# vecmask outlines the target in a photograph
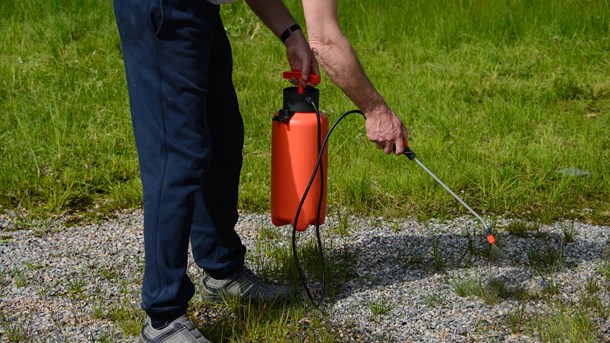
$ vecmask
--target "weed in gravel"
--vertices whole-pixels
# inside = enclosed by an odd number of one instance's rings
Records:
[[[391,221],[390,227],[393,233],[398,233],[400,231],[399,226],[399,222],[397,221]]]
[[[561,225],[561,229],[563,236],[563,240],[566,244],[571,243],[574,241],[577,234],[577,230],[576,230],[574,221],[572,221],[568,223],[562,223]]]
[[[582,293],[581,292],[578,303],[579,308],[584,309],[588,309],[597,312],[598,315],[605,317],[606,315],[606,310],[599,295],[598,294]]]
[[[588,313],[579,309],[572,310],[560,304],[560,308],[555,313],[551,314],[546,313],[537,316],[531,325],[530,330],[534,331],[538,336],[540,341],[545,342],[596,342],[600,340],[596,335],[594,322]]]
[[[466,233],[465,233],[467,240],[467,249],[471,256],[478,256],[479,254],[479,252],[476,246],[473,236],[470,231],[471,230],[466,230]]]
[[[108,319],[114,322],[122,330],[124,334],[131,336],[138,336],[145,318],[145,314],[138,306],[131,303],[128,300],[124,299],[119,302],[110,304],[108,308]]]
[[[596,268],[600,274],[602,274],[606,279],[607,280],[608,290],[610,290],[610,241],[607,241],[605,246],[602,252],[598,263]]]
[[[98,266],[97,271],[103,279],[108,280],[108,281],[118,279],[120,276],[120,271],[115,268],[103,266]]]
[[[429,294],[431,295],[426,295],[424,298],[424,304],[429,307],[432,308],[434,308],[443,303],[442,297],[437,294]]]
[[[324,272],[326,283],[326,296],[332,299],[343,284],[352,274],[349,262],[354,260],[353,253],[346,249],[334,249],[332,240],[326,242],[325,250],[325,265],[323,270],[316,240],[313,238],[297,245],[297,253],[305,278],[313,282],[318,282],[322,280],[322,276]],[[254,259],[253,264],[257,266],[256,272],[264,279],[280,279],[293,284],[300,284],[301,280],[296,268],[291,245],[280,245],[270,241],[263,242],[259,239],[252,258]],[[313,293],[316,289],[310,289]]]
[[[445,267],[445,263],[441,252],[439,248],[439,239],[438,237],[434,239],[433,244],[433,269],[437,272],[441,272],[443,271]]]
[[[0,312],[0,326],[2,330],[0,337],[1,338],[5,337],[8,342],[21,342],[28,341],[32,339],[31,334],[31,325],[29,316],[25,318],[21,317],[14,320],[12,320],[4,314],[5,313]]]
[[[107,314],[106,307],[107,305],[103,302],[99,300],[98,301],[97,300],[93,306],[92,313],[92,314],[95,319],[103,319],[108,317],[108,312]]]
[[[93,341],[101,343],[111,343],[118,342],[119,340],[116,333],[110,332],[112,333],[101,332],[98,338],[91,337],[91,341]]]
[[[207,338],[215,342],[225,341],[230,337],[235,338],[234,342],[335,342],[335,338],[320,313],[314,310],[308,309],[304,302],[296,302],[289,306],[279,305],[270,305],[262,303],[245,302],[236,298],[227,298],[223,303],[219,304],[203,301],[199,296],[192,300],[188,311],[193,321]]]
[[[542,280],[543,294],[554,295],[559,294],[559,284],[555,281],[554,274],[562,268],[563,252],[563,240],[560,244],[559,249],[549,245],[540,247],[536,246],[530,248],[527,251],[528,260],[530,265]]]
[[[530,223],[523,221],[518,220],[512,222],[506,227],[506,231],[511,234],[520,237],[527,237],[529,233],[534,232],[539,232],[539,225],[535,223]]]
[[[586,281],[585,284],[585,289],[588,294],[594,294],[598,292],[601,289],[595,278],[591,276],[589,276]]]
[[[561,266],[562,258],[562,245],[559,250],[552,246],[548,246],[543,247],[539,247],[535,246],[527,250],[527,255],[530,266],[534,268],[536,271],[543,272],[552,272],[557,270]]]
[[[604,276],[608,281],[609,285],[610,283],[610,262],[606,261],[602,261],[597,264],[597,268],[596,268],[600,274]]]
[[[449,283],[453,288],[456,294],[461,297],[467,297],[475,294],[475,290],[478,286],[476,280],[472,278],[466,278],[464,279],[458,279],[450,281]]]
[[[11,277],[14,283],[16,288],[20,288],[25,287],[28,281],[26,273],[24,270],[19,268],[15,266],[15,267],[12,268],[11,273]]]
[[[8,243],[12,241],[13,239],[13,235],[7,234],[4,234],[0,235],[0,244]]]
[[[337,235],[341,237],[347,237],[350,235],[349,228],[349,223],[348,221],[349,219],[347,215],[342,215],[344,216],[339,215],[339,221],[338,225],[330,227],[329,230],[331,233]]]
[[[258,233],[258,240],[256,241],[264,241],[268,240],[272,241],[276,241],[281,238],[281,232],[279,228],[260,226],[257,231]]]
[[[556,295],[560,294],[560,286],[555,280],[553,277],[549,277],[551,278],[545,279],[543,277],[543,294],[550,295]]]
[[[67,293],[70,298],[74,300],[79,300],[84,298],[85,297],[84,292],[85,287],[87,284],[83,277],[75,277],[68,280],[68,288]]]
[[[504,280],[493,278],[489,280],[485,283],[480,280],[477,280],[473,278],[467,278],[450,281],[450,284],[458,296],[465,297],[475,296],[479,298],[489,305],[497,304],[499,298],[502,299],[506,299],[525,300],[531,297],[523,287],[508,287]]]
[[[526,320],[525,305],[520,305],[519,307],[509,313],[506,318],[506,321],[510,328],[512,333],[517,333],[521,332],[523,326]]]
[[[395,306],[396,305],[386,299],[377,299],[369,304],[369,308],[374,318],[380,316],[384,315],[390,312]]]

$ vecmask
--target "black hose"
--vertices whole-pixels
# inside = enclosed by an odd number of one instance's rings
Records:
[[[335,121],[329,130],[322,143],[320,145],[321,132],[320,113],[313,100],[309,98],[307,100],[314,108],[317,116],[318,132],[318,157],[313,171],[307,186],[297,208],[293,224],[292,237],[292,245],[294,262],[303,286],[311,302],[315,304],[313,297],[309,289],[299,261],[296,249],[296,229],[300,213],[305,200],[312,185],[315,179],[316,174],[320,168],[321,191],[318,203],[316,223],[315,227],[322,272],[322,287],[320,303],[323,303],[325,298],[325,266],[324,255],[319,227],[320,221],[321,208],[324,194],[324,177],[322,165],[323,152],[330,136],[340,121],[350,114],[358,113],[364,116],[364,113],[358,110],[352,110],[344,113]]]

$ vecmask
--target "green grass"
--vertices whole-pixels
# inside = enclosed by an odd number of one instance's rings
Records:
[[[411,130],[411,145],[424,163],[477,210],[496,215],[509,215],[546,222],[561,218],[588,219],[602,223],[610,222],[609,148],[610,70],[608,62],[610,10],[607,1],[499,1],[482,2],[412,1],[396,3],[389,12],[384,1],[359,1],[341,4],[340,19],[372,81]],[[97,0],[36,2],[7,0],[1,3],[0,35],[0,116],[0,207],[6,211],[20,207],[41,217],[63,213],[100,218],[117,209],[140,206],[142,193],[130,121],[120,46],[110,1]],[[402,157],[384,156],[367,142],[363,120],[358,115],[344,121],[330,141],[329,206],[367,215],[440,217],[464,214],[464,210],[422,170]],[[248,12],[244,2],[223,6],[225,25],[233,42],[235,54],[235,81],[246,126],[240,208],[250,211],[269,211],[270,117],[281,105],[281,89],[287,85],[279,76],[287,67],[281,43]],[[321,108],[333,118],[355,106],[324,76],[321,86]],[[591,172],[591,177],[560,176],[556,171],[567,166]],[[302,23],[299,1],[286,1]]]
[[[559,308],[556,313],[550,316],[547,314],[535,318],[531,330],[538,333],[539,341],[546,342],[556,342],[560,341],[577,342],[596,342],[600,339],[595,332],[595,324],[592,317],[586,311],[571,309]]]
[[[370,310],[373,318],[384,315],[388,314],[396,305],[392,303],[389,300],[385,299],[378,299],[371,302],[370,301],[369,308]]]
[[[213,304],[199,301],[194,303],[190,310],[191,316],[197,323],[206,323],[207,325],[201,326],[201,332],[209,339],[215,342],[288,342],[300,341],[321,342],[335,342],[339,341],[333,334],[330,327],[323,320],[322,314],[317,311],[308,310],[305,306],[268,306],[263,304],[243,303],[237,300],[230,300],[222,304]],[[205,311],[217,313],[216,318],[207,321],[203,315]]]
[[[449,283],[459,297],[477,297],[489,305],[494,305],[501,299],[524,300],[531,298],[531,295],[527,293],[527,291],[521,287],[509,287],[504,280],[494,278],[484,281],[472,278],[460,278],[458,279],[450,280]]]
[[[507,323],[514,334],[525,333],[531,337],[535,337],[541,342],[597,342],[605,340],[604,336],[599,336],[596,332],[596,325],[594,316],[590,313],[582,309],[570,307],[560,303],[559,305],[553,306],[552,313],[540,313],[528,314],[523,306],[518,307],[507,316]]]
[[[539,232],[539,226],[535,223],[528,223],[524,221],[516,220],[518,221],[513,221],[506,226],[506,231],[511,234],[520,237],[527,237],[529,233],[534,232]]]

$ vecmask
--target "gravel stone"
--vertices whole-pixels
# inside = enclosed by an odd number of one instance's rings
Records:
[[[537,342],[539,337],[529,337],[523,329],[513,333],[508,320],[517,312],[529,318],[556,313],[552,296],[569,304],[578,304],[586,295],[586,287],[598,286],[601,290],[596,293],[602,306],[607,310],[610,305],[610,281],[598,269],[599,264],[610,260],[610,227],[569,221],[539,226],[538,230],[517,236],[501,229],[511,223],[510,218],[497,221],[499,244],[504,256],[492,262],[487,256],[487,244],[476,220],[466,217],[445,221],[420,222],[412,219],[394,219],[349,217],[345,228],[345,219],[329,217],[321,228],[327,261],[348,271],[343,283],[331,286],[336,293],[324,306],[328,321],[339,341],[370,342],[467,342],[478,341]],[[125,334],[111,312],[120,306],[139,307],[143,263],[142,210],[133,210],[116,214],[114,219],[94,224],[67,226],[65,218],[30,224],[27,229],[18,226],[17,213],[0,214],[0,339],[7,342],[9,334],[19,329],[39,341],[130,341],[134,338]],[[274,228],[268,215],[243,213],[236,228],[248,250],[248,263],[254,270],[263,271],[258,264],[269,260],[264,248],[290,249],[291,230],[287,227]],[[459,297],[457,289],[468,282],[481,285],[497,282],[509,296],[499,296],[489,301],[473,295]],[[596,331],[601,341],[610,340],[608,319],[596,319]],[[197,315],[210,323],[223,314],[222,307]],[[553,266],[537,267],[535,258],[553,258],[553,254],[562,258]],[[191,260],[189,271],[193,280],[199,279],[202,273]],[[299,243],[314,239],[314,229],[299,234]],[[566,229],[573,233],[573,242],[564,242]],[[319,280],[308,280],[311,289],[319,288]],[[310,323],[305,317],[298,325],[306,328]],[[271,273],[270,278],[281,282],[281,275]],[[554,285],[558,291],[554,296],[547,293]],[[523,292],[528,298],[518,298]]]

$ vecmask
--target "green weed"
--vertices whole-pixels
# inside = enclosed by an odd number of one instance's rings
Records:
[[[453,288],[457,295],[461,297],[466,297],[475,296],[481,299],[487,304],[492,305],[497,303],[499,299],[504,299],[525,300],[529,298],[527,291],[523,288],[519,287],[515,287],[509,288],[506,284],[506,282],[500,279],[493,278],[485,282],[471,278],[467,278],[463,279],[457,279],[453,280],[449,283]]]
[[[523,221],[517,220],[518,221],[513,221],[506,227],[506,231],[513,235],[521,237],[526,237],[530,233],[539,231],[539,225],[534,223],[534,224]]]
[[[440,272],[444,270],[445,264],[442,254],[439,248],[439,240],[437,237],[433,242],[433,267],[436,272]]]
[[[20,288],[25,287],[28,283],[28,278],[25,270],[21,269],[17,267],[13,267],[11,274],[12,279],[15,285],[15,287]]]
[[[568,223],[562,223],[561,228],[563,237],[563,241],[567,244],[573,242],[578,232],[577,231],[575,227],[574,221],[572,221]]]
[[[13,319],[7,317],[4,313],[0,312],[0,325],[3,331],[3,336],[5,336],[8,342],[21,342],[30,340],[32,337],[31,328],[32,330],[32,324],[29,317],[24,318],[20,317]]]
[[[337,341],[323,320],[321,314],[305,307],[303,303],[297,303],[290,306],[276,305],[272,306],[260,303],[244,302],[238,299],[232,298],[225,300],[224,304],[212,304],[198,300],[192,301],[189,310],[194,323],[206,323],[199,328],[204,335],[215,342],[235,341],[240,342],[285,342],[302,341],[333,342]],[[214,313],[212,321],[206,314]]]
[[[542,292],[549,295],[557,295],[560,291],[560,285],[555,280],[555,273],[563,267],[562,263],[563,243],[562,241],[559,249],[549,245],[539,247],[535,246],[528,249],[527,253],[529,264],[541,279],[543,286]]]
[[[610,283],[610,261],[602,261],[597,264],[597,269]]]
[[[330,228],[331,232],[335,234],[342,236],[340,237],[345,237],[349,236],[349,214],[344,212],[338,212],[337,215],[339,219],[339,221],[337,225]]]
[[[322,243],[327,245],[324,250],[324,269],[317,241],[313,237],[302,242],[297,242],[297,254],[301,268],[306,279],[318,286],[324,277],[326,282],[325,287],[326,295],[332,299],[345,280],[352,275],[350,271],[351,253],[344,249],[336,251],[332,249],[332,240]],[[258,239],[254,262],[257,267],[257,273],[262,277],[268,279],[282,278],[286,282],[296,285],[301,285],[301,280],[295,265],[294,255],[291,245],[282,245],[276,244],[272,241],[263,241]]]
[[[71,299],[83,299],[84,295],[84,290],[87,284],[87,283],[83,277],[77,276],[68,280],[68,286],[67,293]]]
[[[461,297],[467,297],[476,294],[479,286],[477,281],[471,278],[461,279],[453,280],[450,284],[453,288],[456,294]]]
[[[139,334],[145,319],[145,314],[137,305],[125,300],[120,300],[120,301],[107,304],[107,318],[112,321],[121,329],[124,334],[135,337]],[[104,315],[99,309],[96,314],[100,315]]]
[[[552,246],[548,245],[543,247],[539,247],[535,246],[527,250],[527,256],[530,264],[536,271],[541,272],[552,272],[557,270],[561,267],[562,257],[562,248],[558,249]]]
[[[539,338],[542,342],[557,342],[561,341],[574,342],[596,342],[600,338],[596,336],[595,325],[590,315],[583,311],[564,308],[551,315],[538,315],[532,324],[534,331],[538,334]]]
[[[377,317],[389,313],[395,306],[396,305],[386,299],[379,299],[374,301],[369,304],[369,308],[371,312],[373,317]]]
[[[434,294],[430,295],[428,295],[424,297],[424,301],[425,305],[431,308],[434,308],[442,304],[443,303],[443,299],[438,295]]]
[[[506,320],[511,330],[511,332],[516,333],[520,332],[524,324],[526,323],[527,319],[525,311],[525,307],[522,305],[517,308],[509,313]]]

